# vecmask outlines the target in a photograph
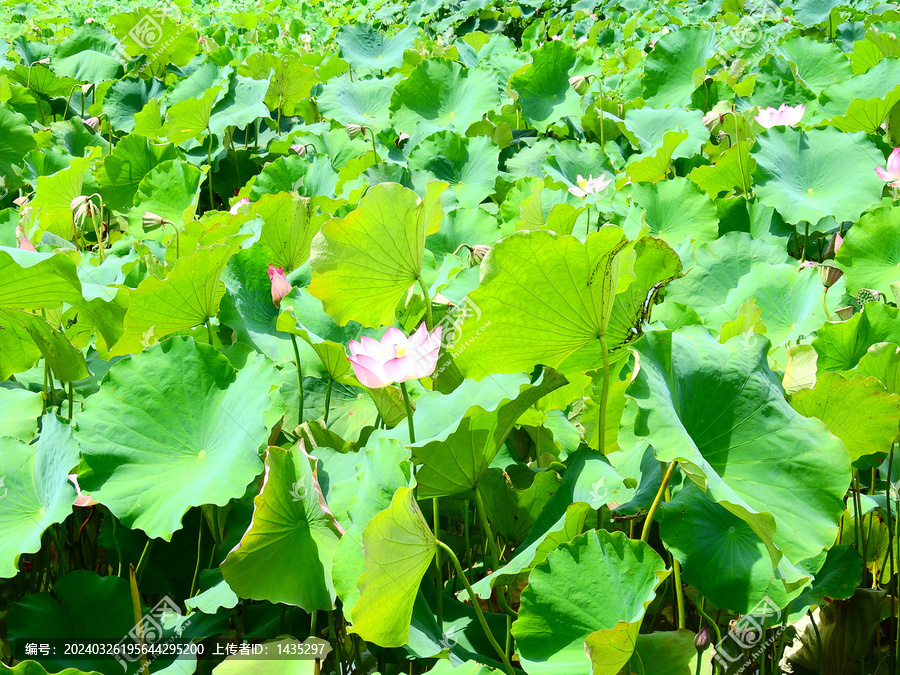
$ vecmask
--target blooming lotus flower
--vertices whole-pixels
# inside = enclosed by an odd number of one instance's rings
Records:
[[[900,188],[900,147],[893,149],[886,163],[886,170],[880,167],[874,169],[880,178],[894,188]]]
[[[233,215],[238,214],[242,206],[250,204],[249,198],[241,198],[230,208],[229,213]]]
[[[759,109],[758,113],[754,118],[760,125],[767,129],[780,125],[794,126],[798,124],[803,116],[806,108],[804,105],[792,106],[783,104],[777,109],[770,107]]]
[[[568,191],[579,198],[583,198],[588,195],[601,192],[607,188],[612,182],[611,178],[606,177],[605,173],[602,173],[595,179],[591,173],[586,180],[581,174],[577,175],[577,186],[570,187]]]
[[[387,329],[380,341],[364,336],[359,341],[351,340],[349,346],[351,354],[349,358],[356,377],[364,386],[371,388],[383,388],[395,382],[399,383],[412,379],[417,379],[431,375],[435,370],[441,343],[440,339],[442,327],[438,326],[429,334],[424,321],[415,333],[407,337],[399,329],[392,327]]]
[[[270,279],[271,287],[271,292],[273,301],[276,306],[280,306],[280,302],[286,295],[290,293],[293,287],[286,278],[282,267],[275,267],[270,264],[268,268],[268,275]]]
[[[558,41],[562,39],[562,36],[560,35],[555,35],[550,37],[550,39],[554,41]]]
[[[73,484],[77,493],[77,497],[73,504],[80,507],[89,507],[98,504],[88,495],[82,494],[77,479],[77,474],[69,474],[68,478]]]
[[[309,33],[304,33],[299,36],[300,41],[304,43],[304,44],[308,46],[311,43],[312,39],[312,35]]]

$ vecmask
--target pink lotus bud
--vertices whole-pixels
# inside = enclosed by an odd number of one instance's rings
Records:
[[[475,245],[470,248],[469,255],[470,267],[480,263],[489,251],[491,247],[487,245]]]
[[[250,205],[250,200],[247,198],[240,198],[229,210],[229,214],[235,215],[241,212],[241,208],[246,205]]]
[[[589,76],[580,75],[582,76],[572,76],[568,81],[570,85],[578,94],[583,96],[588,91],[589,80]]]
[[[839,232],[834,234],[824,254],[824,259],[833,259],[836,253],[840,248],[842,246],[843,240]]]
[[[289,146],[291,150],[301,157],[306,156],[307,152],[307,146],[304,144],[296,144]]]
[[[89,495],[85,495],[82,493],[77,480],[77,474],[69,474],[68,478],[73,484],[77,493],[77,497],[74,502],[74,506],[83,507],[89,507],[99,504],[95,501]]]
[[[35,252],[36,249],[27,237],[23,226],[20,225],[16,227],[16,231],[17,249]]]
[[[357,138],[365,134],[368,130],[367,126],[356,124],[347,124],[345,127],[349,137],[352,140]]]
[[[85,126],[95,131],[100,128],[100,117],[94,116],[84,120]]]
[[[280,306],[281,300],[290,293],[293,287],[287,280],[282,267],[275,267],[270,264],[268,268],[268,275],[270,279],[271,287],[271,292],[273,301],[276,306]]]
[[[406,142],[410,137],[410,135],[405,133],[401,132],[395,142],[395,144],[398,149],[402,149]]]

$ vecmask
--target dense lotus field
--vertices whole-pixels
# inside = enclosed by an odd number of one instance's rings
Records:
[[[419,0],[408,2],[28,2],[6,1],[0,16],[0,672],[202,675],[408,674],[509,675],[899,675],[900,319],[900,8],[870,0],[579,1]]]

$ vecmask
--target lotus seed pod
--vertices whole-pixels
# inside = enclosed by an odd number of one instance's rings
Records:
[[[864,305],[871,302],[877,302],[881,300],[881,293],[877,290],[861,288],[857,293],[856,298],[857,304],[862,307]]]
[[[142,225],[145,227],[150,227],[161,226],[167,222],[163,217],[159,215],[149,211],[145,211],[142,216]]]
[[[355,139],[363,135],[367,131],[367,127],[357,124],[347,124],[345,128],[351,140]]]
[[[480,264],[491,247],[486,245],[474,245],[469,252],[469,256],[470,266]]]
[[[580,76],[574,76],[568,79],[570,85],[578,94],[583,96],[588,91],[589,80],[589,76],[578,75]]]
[[[821,281],[825,288],[829,288],[835,284],[842,276],[843,274],[842,270],[827,264],[822,264],[818,266],[818,271]]]

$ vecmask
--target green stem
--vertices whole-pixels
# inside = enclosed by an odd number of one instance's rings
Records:
[[[439,629],[443,634],[443,600],[442,596],[443,592],[443,583],[441,565],[442,565],[440,551],[439,549],[435,555],[435,562],[437,577],[437,598],[436,602],[437,616],[437,621]],[[433,521],[433,530],[436,538],[440,539],[439,521],[440,517],[439,504],[439,497],[432,498]]]
[[[213,333],[209,319],[209,317],[207,317],[206,321],[205,321],[208,333],[209,344],[214,346],[214,338]]]
[[[69,384],[68,399],[69,397],[69,419],[72,420],[74,415],[74,383],[70,381]]]
[[[55,386],[53,374],[52,370],[46,362],[45,359],[45,363],[49,380],[51,404],[52,407],[57,407],[57,403],[55,391]]]
[[[681,579],[681,574],[680,565],[678,561],[670,551],[672,561],[676,602],[678,613],[677,626],[679,630],[686,628],[686,620],[684,594]],[[666,501],[670,501],[671,497],[669,486],[665,490],[665,497]]]
[[[667,470],[662,480],[661,485],[647,514],[644,524],[641,537],[641,541],[648,542],[650,531],[654,518],[656,512],[661,502],[677,462],[673,460],[669,465]]]
[[[894,444],[892,444],[889,453],[887,475],[887,484],[885,489],[888,532],[889,571],[888,582],[889,587],[893,590],[895,571],[895,564],[893,542],[893,521],[891,503],[891,498],[892,472],[894,456]],[[894,642],[889,650],[889,662],[892,673],[896,668],[896,663],[897,645],[895,641],[891,641]]]
[[[373,130],[371,127],[367,127],[368,131],[370,132],[372,143],[374,159],[378,160],[377,159],[377,154],[376,143]]]
[[[603,369],[602,389],[600,397],[599,410],[598,445],[598,450],[601,454],[605,454],[605,433],[607,409],[610,384],[609,362],[608,349],[604,331],[600,336],[600,341],[602,353]]]
[[[603,150],[605,143],[605,138],[603,120],[603,107],[602,78],[598,74],[597,78],[599,90],[598,96],[599,104],[600,137],[601,143],[601,150]]]
[[[826,299],[828,287],[824,287],[823,291],[822,302],[823,307],[827,321],[831,321],[830,314],[827,307]]]
[[[332,391],[333,379],[329,376],[326,387],[325,408],[323,422],[327,425],[329,415],[330,405]]]
[[[55,526],[51,525],[48,530],[57,552],[57,558],[59,567],[61,572],[60,576],[65,575],[68,571],[68,565],[65,556],[65,549],[61,543],[57,532],[56,531]]]
[[[488,520],[484,503],[483,498],[480,493],[480,489],[476,486],[475,491],[476,507],[483,532],[487,540],[490,553],[491,564],[494,571],[500,569],[500,556],[499,549]],[[505,596],[505,590],[503,586],[497,586],[497,597],[501,610],[505,613],[516,617],[517,613],[509,606]]]
[[[426,307],[426,326],[429,331],[432,331],[434,325],[431,299],[427,287],[420,273],[417,278],[423,293]]]
[[[702,596],[700,596],[697,605],[698,612],[713,629],[716,636],[716,644],[720,643],[722,639],[721,632],[715,621],[704,611],[703,606],[704,602]]]
[[[209,165],[208,183],[210,203],[210,210],[214,210],[214,197],[212,181],[212,177],[213,169],[211,156],[212,138],[211,128],[207,127],[208,135],[208,167]]]
[[[749,191],[749,189],[745,175],[741,153],[739,131],[736,111],[732,111],[735,129],[735,144],[737,148],[739,171],[741,176],[742,186],[745,196]]]
[[[805,225],[805,233],[804,240],[801,251],[801,263],[806,262],[806,258],[807,246],[809,238],[809,222],[807,221]]]
[[[824,671],[824,657],[821,638],[820,634],[811,610],[807,610],[807,613],[810,619],[817,641],[818,665],[818,675],[823,675]]]
[[[289,333],[292,343],[295,356],[295,364],[297,369],[298,385],[299,411],[298,409],[298,426],[303,423],[303,411],[304,407],[303,386],[303,380],[299,350],[296,337],[293,333]],[[326,411],[326,421],[327,419],[327,409]]]
[[[94,209],[91,208],[90,216],[94,231],[97,238],[99,250],[101,261],[105,260],[105,253],[100,229],[97,222],[97,214],[94,213]],[[102,208],[102,202],[101,204],[101,210]]]
[[[195,593],[195,589],[197,588],[197,583],[200,569],[202,536],[203,528],[203,519],[201,518],[198,530],[197,552],[195,568],[190,589],[189,596],[187,597],[193,597]]]
[[[586,234],[590,234],[590,205],[589,203],[586,207],[586,216],[587,214],[586,223]]]
[[[142,578],[143,570],[143,563],[145,558],[149,558],[149,555],[152,548],[153,539],[148,539],[143,550],[141,555],[139,559],[137,567],[135,569],[135,573],[137,581],[140,582]]]
[[[403,398],[407,415],[408,428],[410,439],[410,443],[415,443],[415,435],[412,410],[406,384],[405,382],[399,383]]]
[[[469,503],[467,499],[463,501],[463,525],[465,549],[466,552],[470,557],[468,566],[471,567],[471,551],[469,527]]]
[[[499,645],[489,628],[478,599],[473,589],[464,574],[459,561],[452,549],[438,539],[436,542],[439,548],[445,552],[452,562],[456,570],[458,576],[463,583],[469,596],[478,619],[483,629],[488,640],[501,659],[508,675],[515,675],[507,654]]]

